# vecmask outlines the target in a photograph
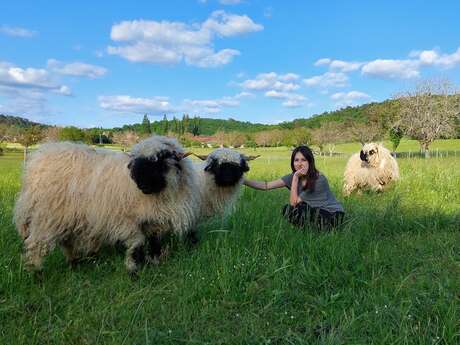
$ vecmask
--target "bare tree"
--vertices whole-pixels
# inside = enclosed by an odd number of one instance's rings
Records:
[[[382,139],[383,134],[379,127],[378,123],[369,122],[371,123],[353,123],[350,128],[350,130],[353,140],[360,142],[362,146],[366,143],[377,141]]]
[[[38,126],[32,126],[32,127],[21,129],[17,138],[17,142],[21,144],[24,148],[24,164],[27,158],[28,149],[29,147],[38,143],[43,139],[44,135],[42,129]]]
[[[342,123],[335,122],[326,122],[321,125],[321,127],[313,130],[312,133],[312,138],[314,145],[318,146],[321,152],[323,151],[324,147],[328,147],[327,148],[331,157],[335,149],[336,144],[342,141],[345,141],[345,129]]]
[[[425,157],[429,157],[429,145],[436,139],[443,137],[448,137],[455,134],[455,119],[460,115],[460,98],[451,82],[447,80],[435,79],[421,81],[413,91],[407,91],[395,97],[400,101],[401,109],[400,118],[397,124],[402,127],[405,133],[419,141],[421,150],[425,155]]]
[[[133,131],[126,131],[122,132],[117,132],[113,133],[113,138],[112,140],[116,143],[121,145],[122,146],[122,150],[124,153],[127,149],[127,148],[133,145],[139,141],[139,136]]]
[[[44,130],[44,138],[48,141],[59,141],[61,128],[59,127],[54,126],[50,126]]]

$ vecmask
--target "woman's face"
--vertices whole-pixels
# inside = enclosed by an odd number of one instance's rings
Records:
[[[307,160],[303,155],[301,152],[297,152],[295,156],[294,157],[294,168],[296,172],[304,167],[307,172],[309,167],[309,163]]]

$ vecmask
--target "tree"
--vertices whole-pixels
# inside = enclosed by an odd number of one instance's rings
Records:
[[[78,128],[73,126],[68,126],[70,127],[63,127],[59,133],[59,140],[64,141],[84,142],[86,138],[85,132]]]
[[[285,133],[285,136],[283,140],[283,144],[287,146],[292,146],[307,145],[311,140],[311,134],[310,130],[304,127],[298,127],[291,130],[287,130]]]
[[[392,143],[392,151],[395,152],[400,143],[401,140],[404,134],[403,130],[398,126],[394,126],[390,128],[389,133],[389,138]]]
[[[3,155],[4,150],[3,146],[3,142],[5,142],[9,140],[9,127],[5,124],[0,124],[0,155]]]
[[[61,127],[51,126],[47,128],[46,128],[43,133],[44,135],[44,139],[46,139],[48,141],[58,141],[60,137]]]
[[[167,116],[168,115],[164,114],[161,127],[161,134],[166,135],[168,133],[169,129],[169,125],[168,121]]]
[[[43,139],[43,133],[42,129],[38,126],[32,126],[32,127],[21,129],[17,138],[17,142],[19,142],[24,148],[24,164],[27,158],[28,149],[29,147],[38,143]]]
[[[400,118],[396,125],[401,127],[406,134],[419,141],[420,147],[426,158],[430,157],[429,150],[430,144],[436,139],[451,136],[455,134],[455,121],[458,117],[460,113],[460,97],[449,80],[432,79],[430,80],[424,80],[416,85],[416,90],[406,91],[396,97],[400,102]]]
[[[324,147],[326,146],[329,152],[329,154],[331,157],[335,149],[335,145],[339,142],[344,140],[343,133],[345,130],[343,124],[335,122],[326,122],[321,125],[321,127],[314,130],[312,134],[313,143],[319,147],[322,153]]]
[[[142,123],[142,134],[149,135],[152,133],[150,120],[149,119],[147,115],[148,114],[144,114],[143,120]]]
[[[127,148],[133,145],[138,142],[139,138],[139,136],[133,131],[127,130],[129,131],[117,132],[113,133],[113,142],[114,142],[121,145],[122,146],[122,150],[124,153],[127,149]]]
[[[358,123],[354,122],[350,127],[350,131],[352,136],[352,140],[360,142],[362,146],[366,143],[374,142],[382,139],[383,135],[382,131],[381,131],[377,122],[364,123],[360,122]]]
[[[191,132],[194,136],[196,136],[200,135],[200,122],[201,122],[200,118],[195,116],[192,121]]]

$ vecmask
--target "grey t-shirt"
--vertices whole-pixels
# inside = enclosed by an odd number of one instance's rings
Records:
[[[316,179],[315,187],[313,192],[308,189],[303,191],[301,184],[299,182],[298,189],[298,194],[301,200],[306,203],[311,207],[323,209],[330,212],[344,212],[342,205],[338,202],[334,195],[331,191],[326,177],[324,175],[320,174],[317,180]],[[288,189],[291,189],[292,181],[293,177],[293,173],[285,176],[281,178],[285,184]]]

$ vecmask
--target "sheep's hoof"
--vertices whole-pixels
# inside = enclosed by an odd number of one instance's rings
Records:
[[[146,260],[147,264],[159,265],[160,264],[160,260],[159,256],[156,256],[146,255]]]

